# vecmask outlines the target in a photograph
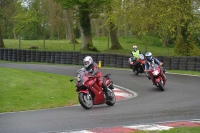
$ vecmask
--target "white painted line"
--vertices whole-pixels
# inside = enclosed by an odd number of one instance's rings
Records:
[[[153,124],[151,125],[144,125],[130,126],[125,126],[125,128],[129,128],[134,129],[143,130],[147,131],[146,130],[148,131],[159,130],[159,131],[164,130],[168,130],[174,127],[164,126]]]

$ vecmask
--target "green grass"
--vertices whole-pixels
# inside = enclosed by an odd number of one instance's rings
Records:
[[[200,131],[200,127],[176,127],[169,130],[157,131],[143,131],[133,132],[136,133],[199,133]],[[132,131],[131,133],[133,133]]]
[[[76,104],[78,103],[77,98],[77,94],[75,90],[74,83],[70,82],[69,81],[70,77],[61,75],[27,70],[12,68],[8,68],[0,67],[1,74],[0,79],[0,108],[0,112],[13,112],[25,110],[31,110],[49,108],[58,107]]]
[[[108,44],[110,49],[111,43],[109,38],[109,45],[108,42],[108,37],[93,37],[93,40],[92,40],[95,47],[102,53],[110,53],[125,54],[129,55],[132,48],[133,44],[137,44],[138,48],[143,52],[146,51],[150,51],[154,54],[153,55],[167,56],[171,56],[175,55],[173,53],[174,48],[168,47],[163,47],[162,48],[160,39],[154,37],[146,36],[141,37],[141,39],[138,39],[134,36],[129,36],[125,37],[119,37],[119,41],[121,45],[124,48],[121,50],[109,50],[108,48]],[[44,48],[43,41],[44,40],[21,40],[21,43],[20,48],[23,49],[29,49],[30,46],[35,46],[39,47],[39,50],[54,51],[73,51],[73,49],[74,45],[69,43],[69,40],[46,40],[45,42],[45,46]],[[19,42],[18,40],[10,39],[4,39],[5,48],[9,48],[18,49],[19,47]],[[81,40],[79,39],[76,40],[80,43],[75,45],[75,51],[87,52],[91,52],[89,51],[81,51]],[[146,45],[146,39],[148,39],[148,45]]]

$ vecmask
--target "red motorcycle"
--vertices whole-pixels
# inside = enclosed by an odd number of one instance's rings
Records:
[[[163,72],[162,69],[162,67],[159,67],[157,64],[153,63],[149,65],[149,75],[153,83],[153,85],[157,86],[158,87],[163,91],[164,91],[164,87],[166,83],[166,77]]]
[[[108,89],[108,93],[110,93],[111,98],[108,99],[105,94],[104,90],[98,86],[97,81],[96,83],[97,77],[93,76],[89,73],[83,68],[77,71],[77,77],[69,80],[72,82],[75,78],[76,80],[75,86],[78,88],[76,90],[78,94],[78,98],[80,103],[83,108],[87,109],[91,109],[93,106],[94,105],[98,105],[106,103],[108,106],[112,106],[115,104],[116,100],[116,98],[113,89],[114,89],[113,85],[113,81],[111,81],[110,76],[112,74],[108,74],[104,76],[103,76]]]
[[[139,58],[137,59],[133,58],[135,57],[131,57],[129,58],[129,62],[131,69],[132,69],[134,74],[137,75],[140,73],[144,73],[145,63],[146,60],[145,59],[143,54],[139,54]],[[135,63],[134,65],[134,61],[135,59]]]

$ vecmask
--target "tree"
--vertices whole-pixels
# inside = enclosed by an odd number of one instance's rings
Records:
[[[134,1],[130,0],[126,0],[126,4],[125,8],[121,8],[123,3],[119,1],[115,1],[115,6],[112,7],[117,11],[112,14],[112,17],[120,16],[124,16],[124,24],[128,24],[131,25],[131,29],[135,31],[139,34],[145,34],[153,32],[158,34],[161,38],[163,43],[163,46],[165,46],[168,38],[170,37],[172,38],[176,38],[176,45],[180,45],[176,47],[178,49],[174,52],[178,55],[188,55],[189,51],[184,51],[185,46],[190,47],[187,49],[191,50],[195,48],[196,48],[194,42],[194,33],[198,31],[199,29],[199,24],[195,24],[194,22],[199,20],[200,19],[196,16],[194,11],[196,11],[196,14],[199,9],[199,1],[197,0],[142,0]],[[183,49],[179,51],[180,47],[184,48]],[[195,28],[191,27],[196,27],[196,30]]]
[[[66,0],[53,0],[60,3],[64,9],[73,9],[77,11],[78,12],[78,16],[77,16],[79,20],[80,24],[81,33],[82,45],[82,50],[87,50],[98,51],[94,46],[92,42],[91,21],[90,23],[91,18],[91,14],[96,13],[101,7],[101,5],[106,4],[104,3],[111,1],[109,0]]]
[[[0,0],[0,48],[6,47],[4,45],[2,34],[2,22],[5,17],[4,14],[5,16],[4,11],[7,7],[8,7],[11,2],[13,2],[13,0]]]

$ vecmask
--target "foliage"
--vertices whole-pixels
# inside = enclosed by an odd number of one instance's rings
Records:
[[[185,39],[181,41],[182,40],[176,40],[178,46],[183,45],[182,48],[186,44],[189,49],[193,49],[195,44],[194,41],[194,33],[198,32],[200,28],[198,23],[200,19],[198,16],[199,12],[198,10],[199,8],[199,1],[197,0],[191,0],[193,1],[187,0],[165,0],[159,1],[161,0],[145,1],[140,0],[138,1],[126,1],[125,5],[123,6],[122,7],[121,1],[115,1],[112,6],[115,10],[115,12],[110,13],[109,19],[110,18],[114,20],[117,20],[118,16],[123,16],[124,27],[126,24],[131,25],[130,28],[135,31],[139,34],[145,34],[150,33],[154,31],[159,35],[162,40],[163,44],[163,47],[166,41],[168,41],[168,36],[172,38],[176,37],[176,39]],[[176,49],[177,55],[178,55],[183,52],[188,52],[181,49],[179,53]],[[182,34],[177,30],[180,29],[182,33]],[[179,38],[180,35],[184,37]],[[186,54],[188,53],[184,53],[182,54]],[[116,22],[118,21],[113,21]]]

